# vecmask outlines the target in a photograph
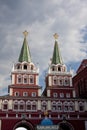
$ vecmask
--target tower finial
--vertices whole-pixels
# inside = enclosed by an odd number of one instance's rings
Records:
[[[26,37],[28,34],[29,33],[25,30],[23,33],[25,38],[26,38]]]
[[[55,40],[58,39],[59,35],[56,33],[52,36],[54,36]]]

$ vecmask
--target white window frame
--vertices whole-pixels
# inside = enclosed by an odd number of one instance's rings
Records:
[[[22,84],[22,75],[17,75],[17,84]],[[19,79],[21,79],[21,82],[19,82]]]
[[[31,95],[32,97],[36,97],[36,92],[32,92]]]
[[[23,92],[23,96],[26,97],[24,96],[28,96],[28,92]]]
[[[23,84],[28,84],[28,75],[23,75]],[[26,78],[26,83],[25,81]]]
[[[64,102],[63,104],[64,112],[68,112],[69,110],[69,103],[68,102]],[[67,109],[66,110],[66,108],[67,108]]]
[[[53,76],[53,85],[58,85],[58,80],[57,76]],[[56,82],[56,83],[55,84],[55,82]]]
[[[41,104],[41,110],[43,111],[47,110],[47,102],[46,101],[42,101]]]
[[[57,107],[58,111],[58,112],[62,112],[63,111],[62,102],[58,102],[57,105]],[[62,108],[60,109],[59,110],[58,108]]]
[[[58,93],[53,93],[53,97],[58,97]]]
[[[31,111],[32,110],[32,106],[31,101],[27,101],[26,104],[26,111]],[[27,105],[31,106],[30,107],[30,109],[27,109]]]
[[[75,110],[75,106],[74,102],[69,102],[69,112],[74,112]],[[71,109],[72,107],[72,111]]]
[[[60,98],[64,98],[64,93],[60,93]]]
[[[8,106],[9,108],[8,104],[8,100],[4,100],[2,104],[2,110],[4,111],[8,111]],[[4,109],[4,105],[7,105],[7,109]]]
[[[13,111],[18,111],[19,109],[19,103],[16,99],[13,103]],[[17,105],[18,107],[18,109],[14,109],[14,105]]]
[[[14,94],[14,96],[19,96],[19,92],[17,90]]]
[[[32,110],[33,111],[37,111],[37,102],[35,101],[32,102],[32,108],[31,106]],[[36,109],[32,109],[34,108],[34,105]]]
[[[79,110],[80,112],[84,112],[84,102],[79,102]],[[83,110],[80,109],[80,107],[83,107]]]
[[[19,111],[24,111],[25,109],[25,103],[22,99],[20,102],[19,100]],[[20,109],[21,104],[23,107],[23,109]]]
[[[34,84],[34,75],[29,75],[29,84]],[[32,82],[30,82],[31,80],[32,78]]]
[[[64,77],[64,86],[69,86],[70,84],[70,82],[69,77]],[[67,80],[67,84],[66,82]]]
[[[57,111],[57,105],[55,101],[53,101],[51,106],[52,110],[53,111]]]
[[[59,86],[63,86],[64,84],[64,79],[61,77],[59,77],[58,80],[58,84]]]
[[[70,98],[70,93],[66,93],[66,98]]]

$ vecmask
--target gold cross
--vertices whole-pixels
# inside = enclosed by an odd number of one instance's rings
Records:
[[[23,33],[25,37],[28,35],[28,32],[25,30]]]
[[[57,38],[59,37],[57,33],[56,33],[53,35],[55,39],[59,39]]]

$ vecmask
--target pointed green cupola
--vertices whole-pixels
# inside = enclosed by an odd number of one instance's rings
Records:
[[[55,42],[53,54],[52,61],[51,65],[52,64],[63,64],[62,57],[61,57],[59,48],[58,43],[56,39],[58,39],[58,35],[56,33],[54,34]]]
[[[22,33],[24,34],[24,39],[23,43],[20,54],[18,61],[21,62],[25,62],[23,61],[30,62],[31,62],[31,57],[29,48],[28,43],[26,39],[26,37],[28,34],[28,32],[26,31]]]

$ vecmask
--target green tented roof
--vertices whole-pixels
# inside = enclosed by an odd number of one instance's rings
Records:
[[[29,47],[25,36],[24,40],[21,50],[20,55],[18,61],[21,62],[25,62],[23,61],[30,62],[31,62],[31,57]]]
[[[62,57],[61,58],[59,47],[57,41],[55,39],[54,51],[53,51],[52,64],[63,64]]]

